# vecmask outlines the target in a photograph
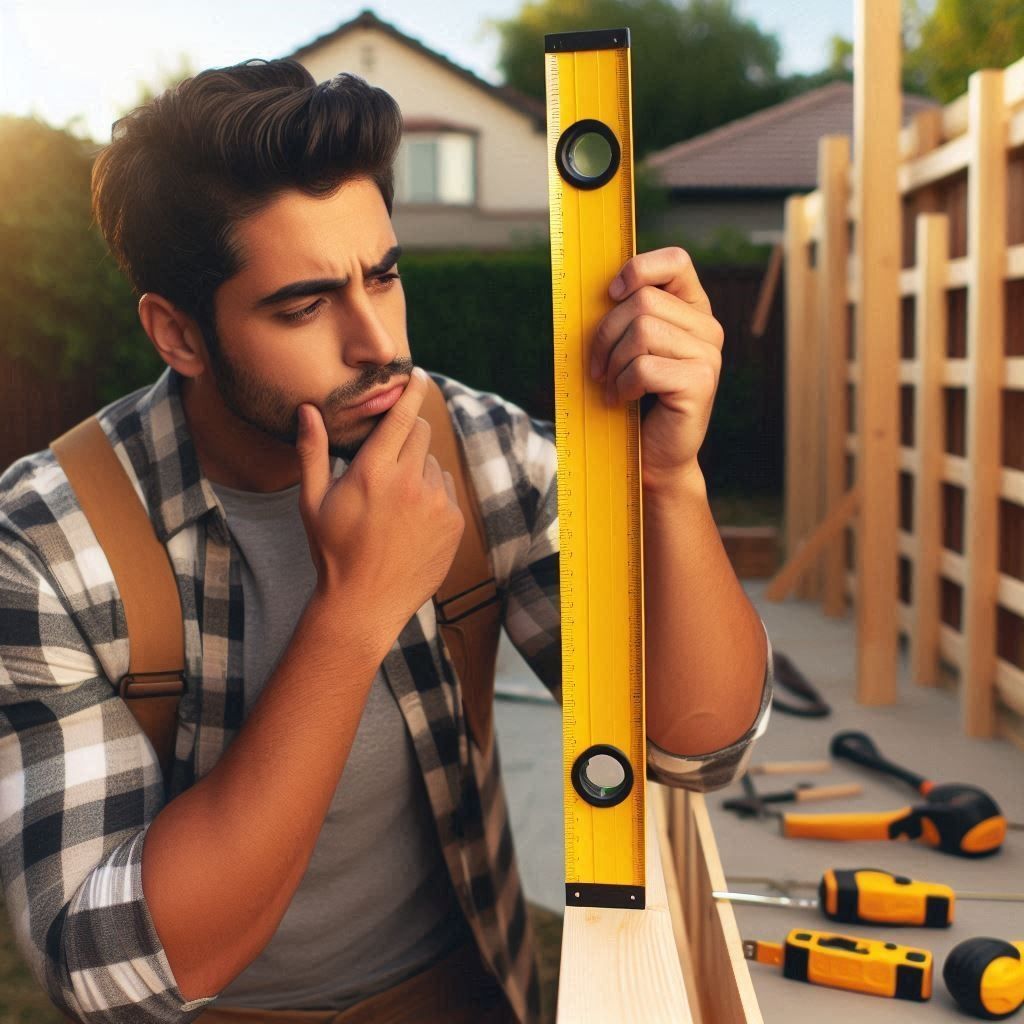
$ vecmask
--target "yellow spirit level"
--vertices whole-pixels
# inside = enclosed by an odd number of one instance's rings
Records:
[[[589,363],[595,328],[613,304],[607,293],[610,283],[635,251],[633,191],[629,31],[625,28],[545,36],[559,520],[566,875],[567,906],[645,907],[645,795],[646,761],[639,407],[636,402],[610,407],[601,385],[590,378]]]

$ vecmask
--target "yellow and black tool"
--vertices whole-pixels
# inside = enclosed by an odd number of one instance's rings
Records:
[[[934,787],[928,794],[925,803],[884,812],[825,814],[779,814],[781,833],[788,838],[813,838],[835,840],[916,840],[944,852],[966,857],[986,856],[999,851],[1006,836],[1007,824],[998,807],[984,791],[968,785],[948,784]]]
[[[565,824],[567,906],[645,907],[645,790],[646,768],[639,409],[636,402],[613,407],[605,403],[602,386],[590,378],[589,363],[596,326],[613,305],[607,290],[625,262],[635,254],[629,32],[626,28],[547,35],[545,41],[558,497],[560,528],[560,571]]]
[[[956,891],[944,883],[915,880],[877,868],[827,869],[818,885],[818,899],[718,891],[712,893],[713,898],[735,902],[818,910],[831,920],[843,923],[878,924],[929,927],[947,927],[953,923],[956,899],[1024,902],[1024,893]],[[813,883],[791,883],[787,887],[811,887]]]
[[[834,840],[918,840],[941,851],[966,857],[982,857],[998,852],[1006,837],[1008,824],[999,807],[987,792],[975,786],[954,783],[938,785],[884,759],[871,739],[863,732],[847,731],[834,735],[830,750],[834,757],[840,757],[902,779],[924,795],[925,803],[890,811],[831,814],[784,814],[771,810],[762,802],[759,812],[762,817],[777,817],[783,835],[792,838],[812,838]],[[758,799],[750,781],[745,775],[744,782],[749,794]]]
[[[949,992],[964,1011],[978,1018],[993,1020],[1003,1019],[1015,1013],[1024,1002],[1024,941],[1012,942],[986,937],[977,937],[962,942],[952,949],[943,966],[943,977]]]
[[[787,936],[783,944],[750,940],[743,942],[744,955],[748,960],[782,966],[785,977],[814,984],[875,995],[923,1002],[931,998],[933,957],[930,951],[888,942],[826,932],[794,929]]]

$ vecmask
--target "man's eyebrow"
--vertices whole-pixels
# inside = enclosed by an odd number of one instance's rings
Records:
[[[290,283],[263,297],[256,301],[253,308],[261,308],[292,299],[339,289],[348,284],[348,278],[321,278],[299,281]],[[383,273],[397,263],[402,254],[402,246],[396,245],[389,249],[377,263],[363,270],[364,277],[372,277]]]
[[[378,263],[368,268],[364,268],[364,276],[374,276],[382,273],[388,270],[401,258],[402,252],[402,247],[398,244],[389,249]]]

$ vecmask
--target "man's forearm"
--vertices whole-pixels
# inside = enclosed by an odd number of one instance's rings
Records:
[[[355,618],[356,608],[317,595],[307,605],[284,655],[232,744],[208,775],[163,808],[150,826],[143,851],[142,884],[157,932],[182,993],[188,1000],[213,995],[228,984],[262,951],[278,926],[304,874],[354,740],[366,698],[387,647],[380,642],[380,632]]]
[[[761,621],[735,576],[709,507],[703,477],[698,470],[672,488],[644,493],[646,695],[648,735],[657,745],[672,753],[695,756],[717,750],[738,740],[752,724],[758,712],[766,666],[767,646]]]

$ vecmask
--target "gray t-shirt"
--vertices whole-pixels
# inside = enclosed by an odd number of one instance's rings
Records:
[[[221,1003],[263,1009],[343,1009],[416,973],[458,945],[469,932],[446,870],[424,783],[404,719],[384,677],[379,671],[371,688],[349,756],[306,872],[274,936],[258,957],[221,992]],[[287,646],[299,618],[315,586],[316,576],[298,506],[299,485],[269,494],[240,491],[214,483],[240,556],[245,617],[244,634],[245,709],[248,714]]]

